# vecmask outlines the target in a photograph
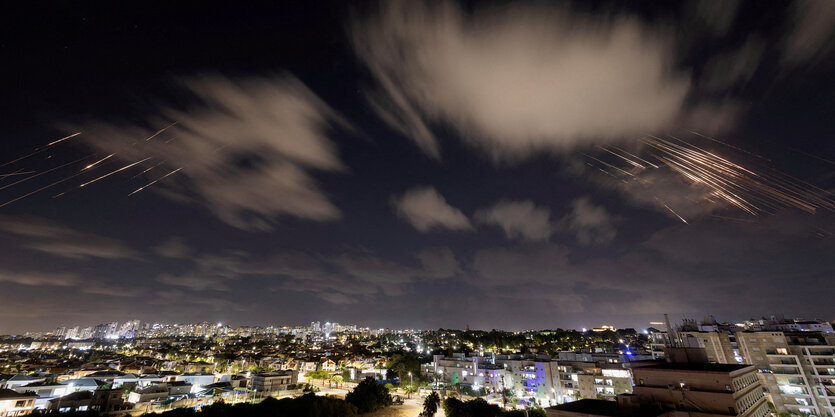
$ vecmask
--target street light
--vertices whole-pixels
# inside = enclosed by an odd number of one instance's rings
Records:
[[[410,398],[411,392],[413,389],[413,385],[412,372],[408,372],[408,376],[410,377],[410,387],[408,395],[409,400]]]

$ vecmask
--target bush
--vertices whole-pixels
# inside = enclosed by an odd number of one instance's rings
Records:
[[[190,408],[180,408],[159,414],[165,417],[270,417],[284,416],[303,417],[357,417],[357,408],[341,399],[328,397],[320,397],[310,393],[297,398],[287,398],[279,400],[272,398],[268,398],[257,404],[243,404],[229,405],[222,402],[203,407],[199,413]],[[149,416],[158,416],[156,413]]]
[[[355,389],[346,395],[345,400],[356,407],[359,413],[367,413],[392,405],[392,398],[387,388],[378,384],[373,378],[369,377],[356,386]]]

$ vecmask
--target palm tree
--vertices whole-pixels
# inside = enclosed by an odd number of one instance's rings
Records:
[[[439,408],[441,401],[440,396],[434,391],[427,396],[424,402],[424,406],[423,410],[420,415],[420,417],[433,417],[437,412]]]

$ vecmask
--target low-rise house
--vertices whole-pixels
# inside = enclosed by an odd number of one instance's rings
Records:
[[[20,393],[10,389],[0,388],[0,417],[15,417],[29,414],[33,411],[37,395],[32,393]]]
[[[214,374],[208,373],[187,373],[177,377],[177,381],[185,381],[193,386],[192,391],[193,392],[201,391],[203,386],[212,384],[216,382],[216,378]]]
[[[270,392],[287,390],[289,385],[295,385],[298,380],[298,374],[293,371],[286,370],[284,371],[278,371],[267,373],[256,374],[251,376],[251,388],[260,392]]]
[[[45,404],[45,409],[51,411],[65,412],[74,411],[86,411],[88,410],[93,397],[93,391],[80,391],[78,392],[73,392],[63,396],[59,396],[51,399]]]
[[[33,376],[22,374],[16,374],[5,381],[2,388],[10,389],[14,389],[17,387],[33,383],[46,381],[46,377],[41,377]]]

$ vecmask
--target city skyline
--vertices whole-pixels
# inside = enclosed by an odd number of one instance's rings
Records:
[[[93,4],[3,5],[6,34],[0,42],[1,113],[7,121],[0,136],[0,334],[141,317],[167,323],[306,323],[319,317],[377,328],[574,329],[604,325],[640,328],[668,313],[674,320],[711,314],[743,320],[770,312],[832,321],[835,271],[835,90],[835,3],[815,0],[780,3],[693,1],[651,4],[638,2],[452,2],[294,1],[237,7],[217,4],[124,4],[106,10]]]

